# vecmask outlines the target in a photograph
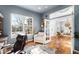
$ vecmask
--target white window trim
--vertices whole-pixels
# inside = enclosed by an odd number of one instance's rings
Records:
[[[53,13],[49,14],[49,19],[60,17],[67,15],[73,14],[74,13],[74,9],[73,8],[75,7],[71,6],[66,8]]]

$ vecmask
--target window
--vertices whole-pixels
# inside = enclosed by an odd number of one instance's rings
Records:
[[[51,36],[52,36],[56,34],[58,32],[65,34],[68,34],[69,35],[73,33],[73,25],[72,27],[73,23],[73,14],[74,14],[73,10],[73,6],[66,8],[58,11],[50,14],[49,16],[48,23],[45,24],[49,26],[45,29],[48,30],[49,27],[49,29],[48,33],[49,31]]]
[[[15,35],[20,33],[23,34],[32,34],[33,33],[32,26],[32,22],[33,18],[31,17],[21,15],[17,14],[11,14],[11,24],[12,28],[10,29],[12,29],[12,33],[10,34]]]

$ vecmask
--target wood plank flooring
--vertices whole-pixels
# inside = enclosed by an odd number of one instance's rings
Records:
[[[51,43],[50,41],[47,45],[47,47],[52,48],[53,48],[57,49],[56,53],[59,54],[70,54],[71,52],[71,38],[73,37],[69,36],[60,37],[62,38],[61,42],[62,40],[61,44],[62,43],[61,47],[58,49],[56,47],[56,40],[58,39],[60,39],[55,36],[51,37],[51,40],[52,38]],[[43,45],[41,43],[37,43],[33,41],[30,41],[26,43],[26,45],[31,46],[40,44]]]

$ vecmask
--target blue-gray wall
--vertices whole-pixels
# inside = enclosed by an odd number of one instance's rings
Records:
[[[79,32],[79,5],[75,5],[74,10],[74,14],[75,12],[74,17],[74,23],[75,27],[74,25],[75,32]]]
[[[0,11],[3,15],[4,16],[3,25],[3,30],[4,34],[9,36],[8,42],[13,42],[15,40],[11,39],[10,40],[11,34],[11,13],[19,14],[27,16],[32,16],[33,18],[33,27],[35,32],[37,32],[41,30],[40,23],[41,25],[40,21],[41,23],[41,18],[40,14],[38,14],[34,12],[21,8],[16,6],[10,5],[0,5]]]
[[[75,5],[74,8],[74,28],[75,32],[78,32],[79,34],[79,5]],[[74,43],[74,49],[78,51],[79,51],[79,38],[75,38]]]

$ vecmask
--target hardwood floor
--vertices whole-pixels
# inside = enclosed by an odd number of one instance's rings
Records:
[[[51,42],[50,42],[46,45],[48,48],[52,48],[56,49],[56,54],[71,54],[71,41],[72,37],[68,35],[69,36],[63,36],[60,38],[56,36],[51,37]],[[26,43],[26,45],[31,46],[41,44],[42,46],[42,43],[37,43],[33,41],[30,41]],[[57,48],[56,44],[57,46],[56,42],[59,38],[61,42],[61,44],[60,48]]]
[[[59,54],[71,54],[71,41],[72,37],[70,36],[62,36],[61,38],[56,36],[52,36],[54,37],[51,37],[51,42],[50,42],[44,46],[48,46],[46,47],[51,48],[56,49],[56,52],[54,53]],[[26,45],[30,46],[39,45],[39,44],[42,45],[44,44],[32,41],[26,41]],[[61,41],[61,45],[60,48],[57,48],[57,46],[56,41],[59,40]]]
[[[25,43],[27,44],[25,45],[32,46],[40,44],[42,45],[42,43],[40,43],[32,41],[29,41]]]
[[[49,48],[53,48],[57,49],[57,53],[58,51],[60,54],[60,52],[64,54],[71,54],[71,48],[72,46],[71,41],[72,37],[68,35],[69,36],[64,36],[66,35],[60,37],[54,36],[51,38],[51,41],[48,45]],[[57,41],[60,41],[60,43],[57,43]],[[61,47],[57,47],[57,45],[60,46]],[[58,44],[59,44],[60,45],[58,45]]]

